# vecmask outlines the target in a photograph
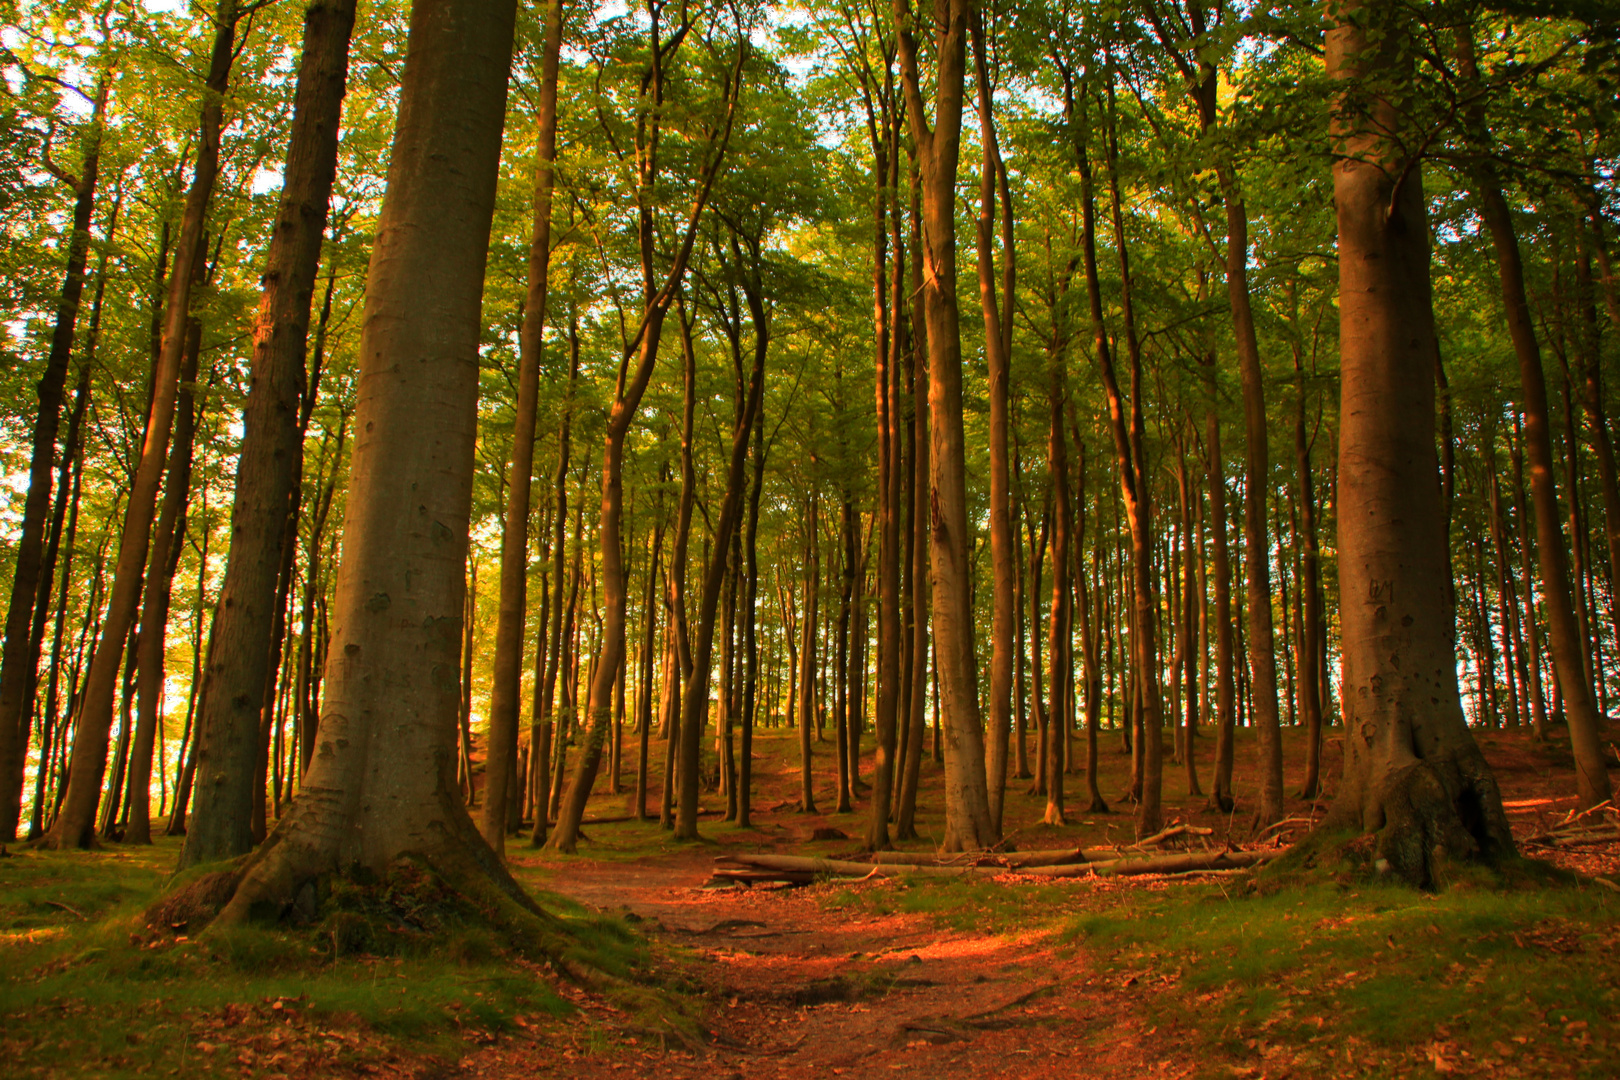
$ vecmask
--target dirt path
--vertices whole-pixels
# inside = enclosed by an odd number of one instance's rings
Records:
[[[798,889],[704,890],[713,852],[696,850],[637,862],[579,861],[545,875],[548,886],[605,911],[632,913],[654,937],[691,951],[712,1005],[701,1019],[711,1034],[707,1043],[687,1044],[670,1033],[625,1027],[627,1019],[597,999],[578,997],[585,1021],[537,1029],[533,1038],[506,1039],[461,1061],[461,1076],[889,1077],[897,1073],[936,1079],[1063,1075],[1091,1077],[1184,1077],[1194,1073],[1189,1032],[1152,1014],[1156,993],[1104,983],[1089,971],[1083,957],[1039,933],[1007,935],[943,931],[921,914],[851,914],[826,906],[831,893],[849,884]],[[602,1030],[617,1029],[618,1037],[603,1041]],[[891,887],[876,881],[856,889]]]

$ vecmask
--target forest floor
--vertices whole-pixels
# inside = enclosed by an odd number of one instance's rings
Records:
[[[508,848],[517,876],[582,929],[582,953],[656,994],[585,989],[472,933],[456,933],[429,954],[335,955],[305,932],[255,930],[171,947],[126,938],[132,915],[156,893],[175,855],[173,844],[60,856],[26,851],[0,861],[0,1060],[7,1075],[122,1076],[641,1077],[877,1077],[921,1072],[935,1080],[1008,1076],[1153,1077],[1620,1077],[1620,894],[1590,879],[1620,877],[1620,844],[1535,854],[1586,877],[1562,877],[1536,863],[1503,875],[1463,872],[1437,891],[1421,893],[1352,872],[1293,875],[1279,869],[1202,879],[1067,879],[826,880],[801,888],[713,888],[713,859],[728,850],[838,856],[858,849],[863,814],[797,813],[797,740],[772,732],[758,740],[754,829],[704,819],[702,843],[677,845],[653,822],[589,824],[577,857],[534,851],[520,838]],[[1481,733],[1518,835],[1537,835],[1574,805],[1568,741],[1537,747],[1516,733]],[[1007,832],[1021,849],[1130,842],[1129,806],[1054,828],[1038,824],[1046,803],[1016,779],[1008,787]],[[1185,793],[1184,772],[1166,764],[1166,816],[1217,830],[1211,841],[1247,842],[1255,747],[1238,743],[1238,811],[1220,815]],[[929,849],[939,828],[940,769],[925,763],[917,850]],[[1129,760],[1107,741],[1100,787],[1111,803],[1124,787]],[[594,797],[588,819],[622,815],[628,795]],[[1327,804],[1290,801],[1301,830]],[[1083,805],[1084,777],[1068,777],[1069,806]],[[1338,777],[1337,744],[1331,736],[1322,775]],[[831,762],[828,744],[817,746],[819,776]],[[1290,731],[1287,761],[1302,760]],[[1197,744],[1206,777],[1210,746]]]

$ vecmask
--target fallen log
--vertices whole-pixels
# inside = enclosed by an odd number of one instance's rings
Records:
[[[1113,876],[1151,874],[1171,874],[1195,871],[1237,869],[1253,866],[1281,855],[1286,849],[1196,852],[1147,858],[1126,858],[1075,865],[1032,868],[1019,872],[1021,876],[1059,878],[1090,876]]]
[[[1151,836],[1135,843],[1133,847],[1141,849],[1157,846],[1168,840],[1182,835],[1209,836],[1213,835],[1214,829],[1206,827],[1200,827],[1187,824],[1177,824],[1166,828]]]
[[[1528,838],[1525,842],[1539,846],[1554,847],[1609,842],[1620,840],[1620,828],[1588,828],[1560,830]]]
[[[1253,866],[1280,855],[1285,849],[1195,852],[1142,858],[1122,857],[1104,848],[1094,853],[1117,856],[1087,861],[1017,867],[1001,865],[934,865],[911,862],[868,862],[770,854],[728,854],[716,858],[715,879],[747,883],[771,881],[805,885],[822,876],[852,879],[916,877],[992,877],[1004,875],[1039,878],[1188,873],[1240,869]],[[1083,850],[1066,853],[1073,858],[1093,854]]]
[[[805,885],[813,883],[817,875],[811,872],[804,872],[734,868],[718,868],[712,872],[711,881],[731,882],[751,886],[756,883],[779,883],[793,885]]]
[[[810,857],[767,854],[728,854],[716,858],[717,874],[735,869],[772,871],[787,874],[862,878],[869,877],[925,876],[956,877],[977,875],[990,876],[1007,872],[1006,867],[948,866],[901,864],[887,865]]]
[[[955,867],[968,866],[1014,868],[1031,866],[1060,865],[1118,857],[1114,849],[1102,848],[1087,849],[1067,848],[1011,853],[975,852],[946,855],[930,852],[910,852],[882,851],[850,856],[847,861],[884,865],[907,866],[938,866]]]

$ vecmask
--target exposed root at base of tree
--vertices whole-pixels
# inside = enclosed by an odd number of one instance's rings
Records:
[[[1371,864],[1379,874],[1393,874],[1420,888],[1434,888],[1442,882],[1447,865],[1476,861],[1494,864],[1515,857],[1518,852],[1501,808],[1501,797],[1494,778],[1480,753],[1471,746],[1464,752],[1394,765],[1380,776],[1347,778],[1340,799],[1316,833],[1351,831],[1372,834]]]

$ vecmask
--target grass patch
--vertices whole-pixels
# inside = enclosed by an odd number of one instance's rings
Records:
[[[513,1031],[574,1010],[546,965],[525,958],[407,867],[370,890],[336,882],[325,900],[322,922],[304,929],[260,924],[222,930],[198,940],[153,939],[143,932],[142,913],[163,888],[178,852],[175,840],[151,848],[92,853],[22,852],[0,862],[0,1047],[9,1062],[7,1076],[117,1077],[185,1072],[247,1076],[314,1075],[407,1059],[454,1060],[494,1033]],[[565,920],[569,958],[621,979],[649,963],[646,945],[627,925],[548,894],[538,900]]]
[[[1613,958],[1620,939],[1620,904],[1607,892],[1565,883],[1466,874],[1433,894],[1378,880],[1332,880],[1284,874],[1254,881],[1255,888],[1202,885],[1125,896],[1068,920],[1063,934],[1122,984],[1136,977],[1168,985],[1206,1041],[1257,1067],[1290,1066],[1307,1074],[1368,1075],[1523,1069],[1530,1074],[1596,1078],[1616,1076],[1619,991],[1613,981]]]

